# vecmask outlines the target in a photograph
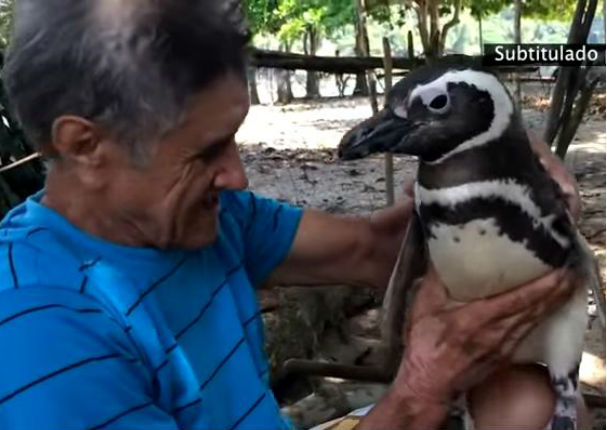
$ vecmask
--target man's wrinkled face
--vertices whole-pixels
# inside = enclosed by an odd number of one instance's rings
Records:
[[[249,102],[246,83],[231,74],[216,81],[190,99],[186,119],[179,127],[167,134],[155,148],[143,167],[137,167],[128,156],[118,157],[119,162],[107,173],[112,175],[110,197],[114,215],[130,225],[146,245],[164,249],[177,247],[190,249],[209,245],[215,240],[218,228],[219,192],[226,189],[239,190],[247,187],[247,179],[235,141],[235,134],[248,113]]]

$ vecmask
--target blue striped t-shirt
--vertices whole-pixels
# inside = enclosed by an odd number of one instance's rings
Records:
[[[222,193],[218,238],[212,246],[196,251],[170,250],[128,247],[104,241],[79,230],[58,213],[40,204],[41,194],[32,197],[6,215],[0,227],[0,429],[12,429],[203,429],[289,429],[289,422],[282,417],[268,384],[268,364],[263,349],[263,326],[254,290],[288,254],[300,219],[302,210],[245,192]]]

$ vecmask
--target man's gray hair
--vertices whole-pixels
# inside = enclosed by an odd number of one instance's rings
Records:
[[[77,115],[92,121],[114,134],[118,140],[133,149],[135,154],[145,153],[148,145],[179,124],[185,113],[186,99],[221,75],[231,71],[244,77],[244,50],[248,37],[238,3],[224,0],[17,0],[13,35],[3,74],[4,83],[14,111],[29,139],[39,148],[51,142],[53,121],[63,115]]]

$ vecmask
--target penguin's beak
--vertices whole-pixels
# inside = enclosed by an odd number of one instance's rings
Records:
[[[385,108],[375,115],[359,124],[347,132],[343,137],[338,147],[338,155],[341,160],[350,160],[362,158],[374,153],[381,152],[391,152],[392,149],[398,146],[411,128],[411,122],[395,115],[387,108]]]

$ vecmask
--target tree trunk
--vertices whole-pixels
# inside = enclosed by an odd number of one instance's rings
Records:
[[[544,139],[551,147],[556,140],[558,156],[564,157],[571,141],[577,130],[595,86],[596,78],[591,67],[573,66],[569,67],[560,67],[556,83],[553,90],[550,108],[547,115],[546,126],[544,133]],[[582,44],[587,40],[590,28],[595,15],[598,0],[578,0],[573,20],[571,25],[567,43],[574,44]],[[603,54],[595,64],[604,64],[605,58]]]
[[[366,23],[366,11],[365,0],[355,0],[357,9],[357,24],[360,29],[360,36],[358,39],[359,47],[363,57],[370,57],[370,47]],[[377,97],[377,92],[375,79],[371,71],[367,69],[366,76],[367,86],[371,104],[374,113],[378,112]]]
[[[544,139],[551,147],[558,133],[560,123],[563,118],[563,107],[565,103],[565,92],[571,77],[577,69],[576,67],[560,67],[558,70],[557,79],[552,94],[550,107],[547,116],[546,126],[544,132]],[[571,43],[577,39],[583,25],[583,17],[586,6],[586,0],[579,0],[576,9],[570,29],[567,43]]]
[[[306,97],[310,99],[320,98],[319,83],[318,73],[313,71],[308,71],[306,79]],[[310,26],[305,33],[305,38],[307,41],[307,54],[315,57],[318,47],[318,32],[314,28]]]
[[[260,104],[260,101],[257,86],[257,70],[253,67],[249,67],[247,70],[248,81],[250,100],[251,105],[256,105]]]
[[[291,82],[290,80],[291,76],[291,72],[288,70],[280,69],[275,70],[277,81],[277,102],[281,104],[288,104],[292,102],[294,98],[292,91]],[[288,53],[289,47],[283,44],[282,48]]]
[[[362,20],[364,19],[360,12],[362,7],[360,1],[362,0],[353,0],[355,4],[356,15],[355,30],[356,43],[355,44],[355,52],[357,57],[363,58],[369,56],[365,48],[365,38],[366,28],[363,24]],[[356,76],[356,84],[352,95],[360,95],[369,96],[369,89],[365,73],[358,73]]]
[[[277,78],[277,102],[281,104],[288,104],[292,102],[294,98],[292,91],[290,79],[291,72],[287,70],[280,69],[276,69],[275,73]]]
[[[522,4],[522,0],[515,0],[514,6],[515,8],[514,13],[514,43],[519,44],[521,43],[521,26]],[[521,84],[518,73],[515,76],[515,102],[519,109],[522,109],[521,102]]]
[[[357,73],[356,76],[356,81],[354,90],[352,95],[359,96],[366,96],[369,94],[369,90],[367,84],[365,73]]]
[[[347,83],[348,78],[344,76],[345,75],[341,73],[337,73],[336,75],[335,73],[335,81],[339,96],[341,98],[345,97],[345,91]],[[337,50],[336,48],[335,55],[336,58],[340,56],[340,52],[338,48]]]
[[[429,54],[430,60],[434,60],[438,58],[442,55],[442,51],[443,47],[440,44],[441,37],[439,23],[439,1],[435,0],[426,0],[425,2],[428,7],[428,14],[430,21],[429,38]]]
[[[446,42],[446,38],[450,29],[458,24],[463,0],[453,0],[453,13],[450,20],[440,28],[440,10],[442,3],[437,0],[427,0],[417,2],[416,10],[418,21],[418,28],[427,64],[432,64],[436,62],[439,57],[443,56]]]
[[[555,152],[560,158],[564,159],[570,144],[573,139],[591,99],[593,93],[599,81],[598,79],[588,83],[581,91],[575,106],[575,108],[571,114],[569,119],[563,127],[558,139]]]

